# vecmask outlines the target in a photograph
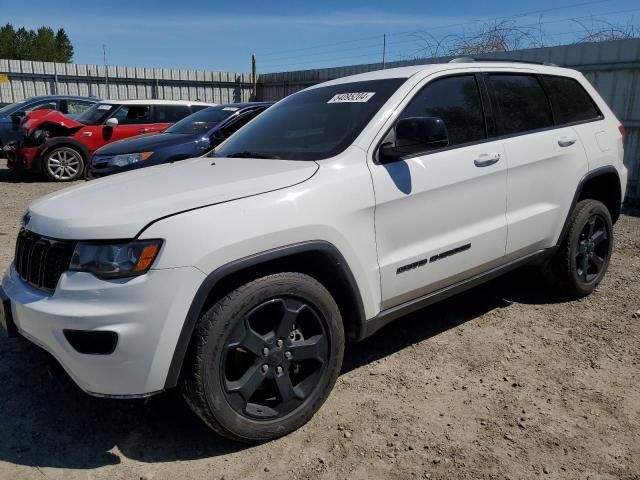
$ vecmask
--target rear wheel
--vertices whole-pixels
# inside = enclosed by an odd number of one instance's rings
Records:
[[[551,279],[563,293],[571,297],[582,297],[588,295],[596,288],[603,278],[607,270],[613,247],[613,230],[611,216],[605,205],[595,200],[583,200],[578,203],[572,213],[569,225],[558,252],[551,260],[548,269]]]
[[[67,146],[52,149],[44,156],[42,169],[45,175],[51,180],[61,182],[73,181],[82,177],[85,164],[83,155],[75,149]]]
[[[191,407],[209,426],[222,435],[241,441],[257,441],[273,439],[297,429],[309,420],[327,398],[337,378],[341,367],[344,349],[344,334],[339,309],[328,291],[313,278],[299,273],[279,273],[253,281],[235,290],[216,303],[199,321],[185,367],[183,383],[184,396]]]

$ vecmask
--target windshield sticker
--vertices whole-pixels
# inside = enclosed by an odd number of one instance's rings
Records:
[[[343,93],[334,95],[327,103],[362,103],[366,102],[374,96],[376,92],[352,92],[348,93]]]
[[[239,109],[236,107],[226,107],[221,110],[225,111],[236,111]]]
[[[106,104],[102,104],[97,107],[98,110],[109,110],[114,106]]]

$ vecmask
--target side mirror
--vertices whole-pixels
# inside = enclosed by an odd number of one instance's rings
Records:
[[[112,117],[108,119],[107,119],[105,123],[106,126],[112,128],[116,127],[118,124],[119,123],[117,118]]]
[[[432,150],[446,147],[449,143],[446,127],[443,120],[437,117],[410,117],[399,120],[395,127],[395,142],[387,142],[383,144],[380,149],[380,161],[383,163],[396,160],[408,155],[423,153]]]

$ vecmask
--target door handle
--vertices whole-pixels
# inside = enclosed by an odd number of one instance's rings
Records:
[[[147,128],[142,128],[137,131],[140,133],[145,133],[149,131],[149,129]]]
[[[558,140],[558,145],[561,147],[567,147],[572,145],[578,140],[574,137],[564,136]]]
[[[492,165],[496,163],[500,160],[501,156],[499,153],[494,153],[490,154],[482,154],[474,160],[475,167],[486,167]]]

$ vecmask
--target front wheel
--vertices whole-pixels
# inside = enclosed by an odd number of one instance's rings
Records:
[[[344,350],[344,332],[339,309],[329,292],[315,279],[299,273],[279,273],[255,280],[238,288],[217,302],[199,320],[189,352],[183,376],[183,391],[187,403],[209,426],[222,435],[239,441],[262,441],[277,438],[298,428],[309,420],[330,394],[340,371]]]
[[[67,182],[76,180],[82,177],[85,164],[83,155],[75,149],[70,147],[58,147],[47,152],[43,160],[43,173],[51,180],[59,182]]]
[[[557,253],[550,261],[548,268],[551,279],[562,293],[570,297],[577,298],[590,294],[602,280],[607,270],[613,247],[613,229],[611,216],[605,205],[598,201],[588,199],[579,202],[575,207],[571,215],[568,228]]]

